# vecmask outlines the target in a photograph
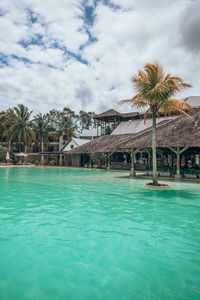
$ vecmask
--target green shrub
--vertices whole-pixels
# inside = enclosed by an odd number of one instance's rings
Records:
[[[185,174],[189,174],[199,176],[200,174],[200,169],[194,169],[186,168],[184,171]]]
[[[106,135],[110,135],[112,131],[109,125],[105,128],[105,133]]]
[[[34,164],[37,166],[41,165],[39,164],[41,163],[37,160],[35,160]]]
[[[105,164],[107,159],[107,158],[105,153],[97,152],[93,152],[91,156],[91,159],[92,163],[98,165],[96,166],[101,166]]]
[[[10,149],[6,147],[0,146],[0,162],[7,162],[6,160],[6,156],[7,152],[9,152],[10,158],[10,160],[11,158],[14,163],[15,161],[15,157],[13,153]]]
[[[56,165],[56,161],[54,160],[50,160],[49,163],[50,166],[55,166]]]
[[[157,169],[158,171],[163,172],[170,172],[170,166],[159,166]]]

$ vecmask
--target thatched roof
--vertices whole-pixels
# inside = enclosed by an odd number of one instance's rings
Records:
[[[111,148],[112,149],[116,147],[115,146],[122,142],[128,141],[129,139],[133,137],[133,134],[127,134],[123,135],[114,135],[102,136],[93,140],[92,141],[73,150],[68,153],[73,154],[89,153],[88,154],[92,153],[96,151],[101,152],[109,152]]]
[[[164,123],[157,126],[157,147],[200,147],[200,110],[197,110],[192,114],[193,120],[189,119],[188,117],[183,115],[174,120],[170,120]],[[119,143],[115,148],[115,151],[129,151],[133,148],[146,148],[152,146],[152,135],[151,128],[129,139],[128,141]]]
[[[157,124],[157,147],[200,147],[200,108],[192,114],[193,119],[192,120],[187,117],[183,115],[178,117],[175,119],[167,119]],[[150,148],[152,145],[152,128],[150,127],[135,134],[122,134],[116,135],[102,136],[92,141],[69,152],[70,154],[93,153],[94,151],[105,152],[121,152],[130,151],[134,148]]]

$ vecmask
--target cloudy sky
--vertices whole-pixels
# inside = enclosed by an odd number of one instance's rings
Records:
[[[146,63],[158,60],[168,72],[181,76],[186,81],[192,83],[193,87],[178,96],[180,97],[200,95],[200,0],[60,0],[0,0],[0,110],[22,103],[26,105],[36,113],[40,111],[44,113],[53,108],[62,109],[65,105],[77,111],[81,109],[99,112],[111,108],[119,109],[116,104],[117,100],[131,97],[133,93],[130,78]]]

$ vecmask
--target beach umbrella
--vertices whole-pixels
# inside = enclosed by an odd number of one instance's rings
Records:
[[[15,156],[20,157],[27,157],[28,155],[22,152],[15,154]]]
[[[28,156],[28,155],[22,152],[15,154],[16,157],[21,157],[21,160],[24,156],[24,158]]]
[[[6,159],[7,161],[11,159],[10,158],[9,152],[7,152],[6,157]]]
[[[10,158],[10,156],[8,150],[6,156],[7,164],[9,162]]]

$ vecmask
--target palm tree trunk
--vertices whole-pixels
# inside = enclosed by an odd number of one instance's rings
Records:
[[[157,166],[156,149],[156,114],[157,113],[153,112],[153,118],[152,135],[152,145],[153,161],[153,184],[158,184],[157,175]]]
[[[41,151],[43,154],[44,148],[43,136],[41,139],[41,143],[40,148],[41,146]],[[44,156],[42,153],[41,158],[42,163],[44,160]]]

